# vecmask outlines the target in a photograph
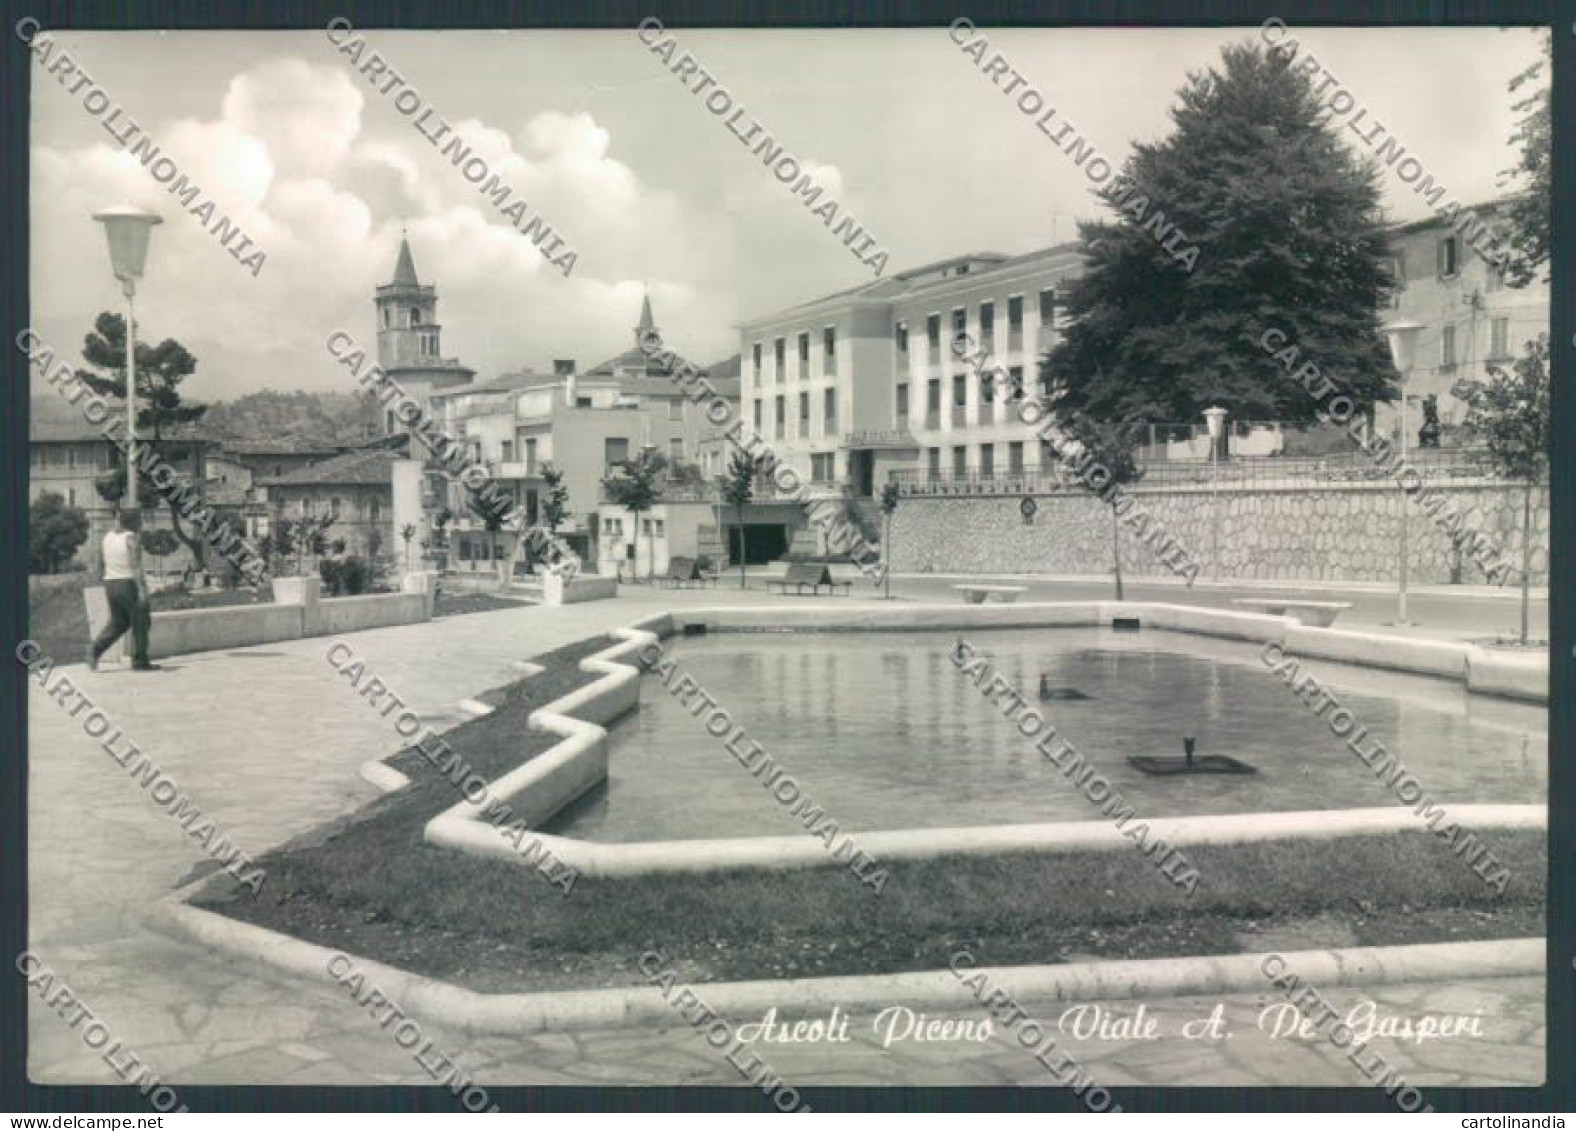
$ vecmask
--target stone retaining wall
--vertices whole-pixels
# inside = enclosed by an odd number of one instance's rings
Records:
[[[1234,487],[1217,495],[1196,488],[1133,490],[1135,504],[1148,511],[1151,531],[1159,526],[1199,564],[1199,580],[1311,580],[1389,582],[1397,579],[1400,508],[1408,507],[1411,581],[1426,585],[1452,582],[1452,543],[1446,531],[1397,487],[1333,484],[1319,487]],[[1112,510],[1089,493],[1036,496],[1038,511],[1030,525],[1020,515],[1018,495],[903,497],[892,521],[892,568],[897,572],[1110,574],[1112,567]],[[1477,480],[1438,486],[1463,518],[1463,529],[1475,529],[1516,571],[1520,568],[1522,488],[1517,484]],[[1151,549],[1126,519],[1119,524],[1124,575],[1164,575],[1169,572],[1158,556],[1164,536]],[[1534,492],[1532,584],[1547,585],[1549,506],[1547,488]],[[1457,582],[1484,584],[1485,572],[1470,560],[1461,560]]]

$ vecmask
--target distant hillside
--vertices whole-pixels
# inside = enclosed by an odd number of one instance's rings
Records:
[[[380,415],[377,403],[368,396],[345,393],[320,394],[301,391],[283,392],[264,390],[229,401],[213,403],[202,420],[203,431],[217,438],[235,440],[275,440],[290,436],[327,445],[356,443],[376,434]]]

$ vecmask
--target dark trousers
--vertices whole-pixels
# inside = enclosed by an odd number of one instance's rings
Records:
[[[130,629],[132,636],[132,666],[144,666],[148,664],[148,640],[151,616],[148,604],[140,600],[136,583],[132,580],[109,580],[105,584],[110,613],[110,622],[94,641],[91,647],[95,661]]]

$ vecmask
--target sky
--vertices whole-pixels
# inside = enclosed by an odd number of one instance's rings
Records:
[[[143,339],[177,338],[199,359],[187,396],[216,401],[263,389],[350,392],[355,380],[323,346],[335,329],[374,341],[373,287],[391,280],[401,232],[408,233],[420,281],[437,285],[443,352],[478,370],[478,379],[571,357],[584,369],[630,346],[645,287],[667,343],[702,364],[739,352],[738,322],[871,280],[872,274],[631,31],[366,32],[369,43],[578,253],[566,278],[320,32],[60,32],[80,66],[267,255],[254,277],[146,170],[58,80],[32,67],[32,327],[63,353],[75,354],[97,313],[122,303],[94,211],[126,201],[161,213],[137,301]],[[1075,237],[1075,221],[1106,215],[1083,174],[941,29],[674,32],[679,41],[890,254],[885,274],[970,251],[1024,252]],[[1507,81],[1537,56],[1538,40],[1529,29],[1296,29],[1305,48],[1457,198],[1474,203],[1500,194],[1514,121]],[[1221,45],[1257,37],[1258,29],[998,29],[980,31],[1095,148],[1119,166],[1132,144],[1165,137],[1176,91],[1218,60]],[[1428,208],[1392,171],[1385,180],[1385,205],[1396,221],[1421,218]]]

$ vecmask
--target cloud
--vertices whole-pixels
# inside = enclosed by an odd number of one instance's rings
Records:
[[[343,390],[347,379],[322,347],[327,334],[342,327],[371,342],[374,287],[391,277],[401,231],[408,234],[422,281],[438,285],[444,348],[483,376],[570,355],[585,366],[628,347],[646,283],[674,345],[709,361],[729,350],[738,313],[724,275],[732,260],[730,226],[695,214],[673,195],[647,185],[615,156],[613,135],[585,111],[542,110],[517,123],[456,120],[454,132],[579,254],[572,277],[564,278],[455,164],[372,92],[358,89],[344,69],[285,56],[268,58],[234,76],[212,113],[145,124],[151,136],[268,257],[257,278],[240,266],[132,154],[107,141],[70,148],[36,145],[33,172],[35,326],[70,350],[100,311],[120,301],[107,272],[101,232],[85,218],[106,203],[127,199],[162,214],[139,298],[139,322],[145,336],[178,338],[198,356],[200,369],[187,388],[198,399],[228,398],[263,387]]]

